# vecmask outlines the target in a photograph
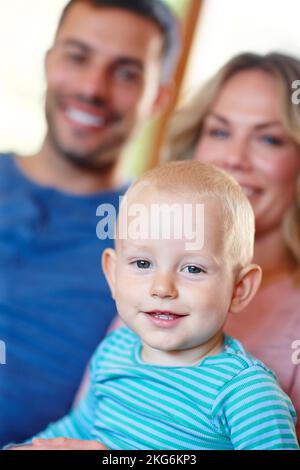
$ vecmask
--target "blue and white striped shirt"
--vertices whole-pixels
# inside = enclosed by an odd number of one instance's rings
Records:
[[[101,343],[91,362],[91,381],[88,393],[70,414],[57,423],[49,426],[39,437],[48,438],[63,436],[71,438],[98,440],[111,449],[134,450],[166,449],[179,450],[284,449],[298,449],[294,426],[296,415],[291,402],[280,388],[273,374],[259,361],[246,353],[238,341],[226,336],[223,351],[218,355],[206,358],[197,365],[186,367],[169,367],[144,363],[141,358],[141,342],[138,336],[126,327],[122,327],[111,334]]]

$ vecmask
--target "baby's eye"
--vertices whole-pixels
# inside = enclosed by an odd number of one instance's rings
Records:
[[[137,266],[137,268],[142,269],[149,269],[151,265],[152,264],[148,261],[144,260],[138,260],[133,263],[133,264]]]
[[[200,274],[198,273],[204,272],[203,269],[200,268],[196,266],[192,265],[189,265],[183,268],[183,272],[191,274]]]

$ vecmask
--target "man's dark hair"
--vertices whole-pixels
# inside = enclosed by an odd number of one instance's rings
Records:
[[[71,7],[75,4],[83,1],[93,7],[103,7],[124,9],[134,13],[154,22],[160,29],[164,38],[164,45],[162,71],[162,81],[168,81],[172,76],[179,52],[180,46],[180,37],[179,24],[178,20],[167,5],[161,0],[70,0],[65,7],[62,13],[59,23],[57,32],[60,28]]]

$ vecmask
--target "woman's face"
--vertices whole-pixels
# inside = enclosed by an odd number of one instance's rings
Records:
[[[300,170],[300,151],[287,134],[282,124],[280,116],[280,94],[278,86],[274,78],[266,73],[259,70],[239,72],[226,82],[206,118],[200,139],[196,147],[195,158],[201,162],[214,163],[230,173],[242,186],[252,205],[256,217],[257,233],[273,230],[281,224],[283,216],[294,200],[297,176]]]

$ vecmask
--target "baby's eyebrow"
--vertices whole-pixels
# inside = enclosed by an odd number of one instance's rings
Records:
[[[198,260],[201,262],[206,262],[218,265],[220,264],[218,258],[215,256],[214,255],[205,253],[201,254],[196,252],[197,251],[186,251],[183,258],[192,261]]]
[[[123,245],[123,252],[127,253],[139,251],[150,251],[150,247],[144,244],[140,244],[136,243],[137,244],[132,244],[129,246]]]

